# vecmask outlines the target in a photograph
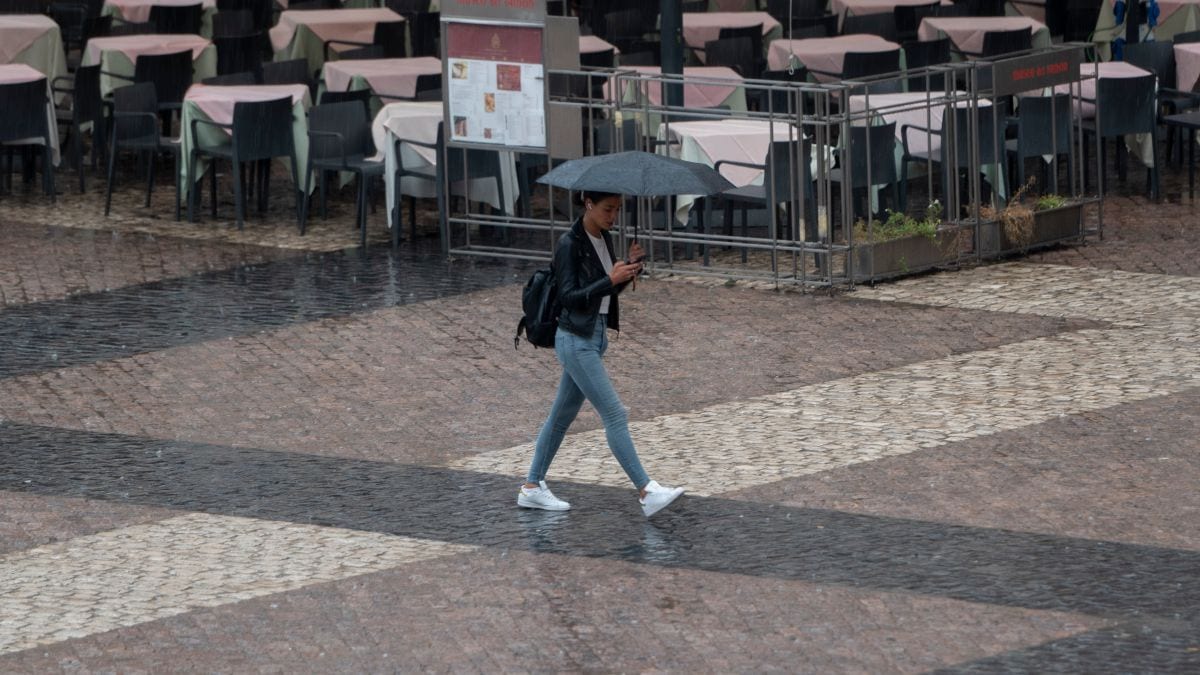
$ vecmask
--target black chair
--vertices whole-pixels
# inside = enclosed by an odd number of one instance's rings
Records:
[[[839,16],[835,14],[794,18],[789,31],[789,36],[794,39],[802,39],[806,37],[833,37],[839,35]]]
[[[1041,158],[1048,155],[1053,157],[1052,165],[1056,167],[1053,178],[1045,162],[1041,160],[1043,191],[1055,191],[1058,156],[1066,155],[1069,174],[1072,167],[1070,153],[1072,126],[1071,121],[1072,113],[1069,94],[1061,93],[1050,96],[1023,96],[1019,98],[1015,117],[1009,117],[1008,127],[1016,130],[1016,137],[1006,141],[1006,152],[1011,163],[1015,164],[1015,189],[1025,184],[1025,159],[1033,157]]]
[[[373,46],[381,48],[382,55],[374,58],[404,58],[407,54],[406,40],[407,26],[404,21],[377,22],[374,27],[373,38],[371,42],[362,42],[336,39],[325,41],[324,46],[326,60],[331,60],[336,50],[332,47],[337,45],[364,48]],[[346,58],[343,53],[338,55],[339,58]]]
[[[381,45],[368,45],[366,46],[353,48],[344,50],[338,53],[339,60],[369,60],[382,59],[386,57],[386,53],[385,48]]]
[[[263,62],[260,71],[259,77],[262,84],[272,85],[285,84],[302,84],[309,87],[311,97],[315,88],[315,83],[309,70],[307,59],[301,58],[275,62]]]
[[[901,126],[902,159],[901,168],[901,203],[907,203],[908,166],[913,162],[927,163],[942,170],[942,191],[948,194],[952,184],[964,169],[971,169],[972,148],[976,149],[979,167],[999,164],[1004,147],[1003,130],[1005,115],[1002,104],[988,106],[979,106],[974,111],[975,117],[974,122],[978,135],[976,144],[971,136],[972,110],[968,107],[952,107],[944,114],[940,127],[931,129],[922,125],[912,125],[906,124]],[[932,153],[927,148],[916,148],[914,141],[918,134],[939,137],[941,147]]]
[[[898,41],[908,42],[917,40],[918,29],[924,18],[937,16],[940,3],[935,1],[929,4],[921,5],[899,5],[893,8],[893,19],[895,24]]]
[[[189,159],[189,175],[196,176],[196,161],[203,156],[212,157],[210,195],[213,217],[217,216],[216,159],[223,159],[231,162],[238,230],[243,230],[245,209],[241,167],[243,163],[252,161],[267,162],[274,157],[287,157],[290,161],[298,220],[302,213],[300,186],[292,129],[292,102],[290,96],[278,99],[260,102],[235,102],[232,124],[223,124],[199,118],[191,120],[191,136],[193,144]],[[270,172],[268,168],[258,171],[259,212],[265,211]],[[228,141],[215,144],[205,144],[199,130],[202,126],[216,128],[222,138],[229,137]],[[188,220],[194,220],[198,188],[192,184],[189,188]]]
[[[767,0],[766,11],[784,27],[785,35],[792,40],[798,37],[793,33],[796,29],[817,26],[829,30],[822,36],[829,36],[836,35],[837,31],[838,16],[833,14],[826,14],[827,0]]]
[[[112,24],[109,29],[108,35],[113,36],[125,36],[151,34],[156,33],[156,28],[152,22],[148,21],[147,22],[137,23],[123,22]]]
[[[249,12],[252,18],[250,28],[245,32],[266,32],[273,24],[273,0],[216,0],[217,15],[245,11]],[[214,15],[214,35],[216,35],[216,15]]]
[[[1082,127],[1084,134],[1084,180],[1087,185],[1089,163],[1088,154],[1094,141],[1089,141],[1089,137],[1100,136],[1101,183],[1103,187],[1107,171],[1105,139],[1116,139],[1118,176],[1121,181],[1125,180],[1124,151],[1124,136],[1130,134],[1151,133],[1152,166],[1147,168],[1151,199],[1157,199],[1159,195],[1159,177],[1157,153],[1156,76],[1151,73],[1141,77],[1129,78],[1100,78],[1096,83],[1096,98],[1094,102],[1099,108],[1099,118],[1083,120]]]
[[[54,86],[55,93],[70,94],[70,109],[59,108],[55,110],[58,123],[69,127],[72,162],[77,166],[80,193],[85,193],[85,174],[82,155],[83,151],[83,124],[92,124],[93,141],[91,155],[92,169],[96,166],[97,158],[104,145],[105,123],[101,98],[100,79],[100,65],[79,67],[72,76],[55,78],[54,84],[70,82],[72,86],[66,87]]]
[[[609,78],[607,73],[598,73],[571,78],[571,96],[581,99],[604,100],[604,86]],[[583,53],[579,55],[581,69],[586,72],[592,70],[612,70],[615,65],[615,54],[613,48],[597,52]]]
[[[258,72],[261,68],[263,60],[263,47],[265,40],[262,33],[251,33],[242,35],[213,37],[212,41],[216,48],[217,54],[217,74],[222,75],[244,72]]]
[[[199,34],[201,29],[203,8],[200,3],[193,5],[180,6],[160,5],[152,5],[150,12],[150,22],[154,27],[155,32],[161,34]]]
[[[193,64],[191,49],[167,54],[143,54],[136,57],[135,70],[132,78],[112,73],[106,73],[113,77],[137,83],[148,82],[155,86],[157,104],[164,121],[164,129],[170,129],[173,111],[181,110],[183,97],[193,81]]]
[[[1175,44],[1195,43],[1200,41],[1200,30],[1196,31],[1188,31],[1175,34],[1172,40]]]
[[[1170,86],[1177,81],[1174,45],[1171,41],[1150,41],[1125,45],[1123,57],[1126,62],[1135,65],[1155,74],[1158,78],[1159,87],[1157,91],[1157,121],[1161,126],[1165,116],[1192,109],[1200,105],[1200,92],[1181,91]],[[1176,127],[1167,125],[1167,155],[1169,160],[1173,149]]]
[[[814,113],[814,107],[810,96],[799,93],[799,86],[808,83],[808,70],[802,66],[797,66],[791,69],[781,70],[766,70],[761,75],[761,79],[780,84],[790,84],[795,86],[784,88],[777,87],[767,90],[758,90],[759,100],[757,104],[760,111],[778,115],[785,115],[793,117],[802,111],[808,114]]]
[[[893,15],[888,13],[856,15],[847,14],[842,20],[841,34],[845,35],[856,34],[869,34],[876,35],[893,42],[898,42],[897,29]]]
[[[641,149],[640,140],[638,134],[638,121],[633,118],[627,118],[622,120],[619,128],[614,120],[606,119],[598,121],[592,131],[592,145],[590,154],[604,154]]]
[[[713,167],[719,172],[726,165],[762,169],[764,173],[762,184],[740,187],[725,191],[715,197],[724,204],[724,228],[727,235],[732,235],[734,206],[740,207],[742,238],[749,236],[747,212],[750,206],[766,206],[771,212],[781,237],[800,235],[792,227],[798,216],[799,205],[803,202],[804,208],[803,218],[808,230],[803,236],[811,240],[816,239],[816,201],[810,169],[811,147],[807,138],[784,141],[772,141],[763,163],[752,163],[724,160],[717,161]],[[747,261],[747,248],[742,248],[742,263]],[[708,264],[708,246],[704,250],[704,265]],[[704,228],[707,233],[711,216],[705,218]],[[706,198],[705,212],[710,212],[711,202]],[[783,211],[778,208],[779,204],[785,204]]]
[[[1093,33],[1098,19],[1101,5],[1090,0],[1065,0],[1065,5],[1062,34],[1064,42],[1091,42]],[[1049,5],[1055,3],[1047,3],[1049,12]]]
[[[309,150],[304,182],[304,195],[308,195],[313,171],[321,172],[322,217],[324,218],[325,172],[340,171],[355,173],[358,177],[357,218],[361,233],[361,245],[365,248],[367,241],[367,211],[369,203],[370,177],[384,175],[384,161],[370,159],[376,152],[372,138],[369,117],[365,106],[358,102],[348,101],[318,105],[309,111]],[[304,233],[307,219],[308,207],[303,206],[300,218],[300,233]]]
[[[849,182],[844,165],[829,171],[829,180],[845,190],[848,185],[852,192],[851,204],[856,204],[857,193],[863,193],[865,202],[870,203],[868,189],[880,186],[891,186],[893,210],[903,211],[895,157],[896,143],[895,122],[869,126],[851,126],[848,137],[843,137],[849,159]],[[860,212],[856,209],[850,220],[859,213],[868,211],[869,207]],[[832,204],[840,203],[833,199]]]
[[[845,52],[841,76],[842,80],[868,80],[867,83],[854,87],[855,93],[892,93],[902,91],[903,81],[898,75],[901,71],[901,53],[899,49],[878,52]],[[897,74],[895,78],[875,81],[870,80],[887,74]]]
[[[643,39],[648,30],[643,18],[641,10],[634,8],[607,12],[599,17],[598,24],[594,26],[595,34],[620,49],[622,54],[628,51],[627,47]]]
[[[757,60],[752,41],[744,37],[736,37],[708,41],[705,45],[705,65],[710,66],[721,66],[728,67],[736,71],[743,77],[749,79],[758,79]]]
[[[256,32],[253,12],[249,9],[239,9],[237,10],[227,10],[219,11],[212,16],[212,33],[214,38],[239,36],[246,35]]]
[[[213,86],[245,86],[257,84],[257,79],[253,71],[244,71],[243,72],[231,73],[203,78],[202,84]]]
[[[37,0],[0,0],[0,14],[41,14],[43,9],[41,3]]]
[[[28,145],[27,141],[41,139],[42,153],[43,189],[55,200],[54,173],[51,142],[51,131],[48,127],[46,107],[49,102],[47,94],[47,79],[41,78],[30,82],[0,85],[0,101],[4,101],[4,114],[0,116],[0,144],[9,155],[19,145],[13,141],[21,141],[20,146]]]
[[[761,24],[734,28],[721,28],[718,34],[718,40],[725,40],[744,39],[750,42],[750,52],[749,57],[745,58],[741,70],[743,77],[750,79],[757,79],[766,67],[763,49],[763,29]]]
[[[906,69],[909,73],[908,84],[909,91],[945,91],[945,77],[944,73],[938,73],[921,70],[934,66],[950,63],[951,59],[951,43],[949,38],[944,37],[936,40],[910,42],[903,44],[906,60]]]
[[[415,57],[424,56],[440,56],[440,13],[424,11],[406,18],[409,26],[410,48],[411,56]]]
[[[99,18],[104,4],[104,0],[75,0],[50,2],[45,11],[59,26],[65,52],[82,48],[85,41],[85,28],[89,19]]]
[[[430,11],[431,0],[385,0],[384,5],[387,8],[405,17],[415,14]]]
[[[1005,0],[956,0],[954,4],[956,6],[965,8],[966,16],[978,16],[982,17],[993,16],[1003,16],[1005,13]]]
[[[334,91],[326,90],[321,92],[319,100],[319,105],[327,105],[336,103],[353,102],[357,102],[361,104],[365,111],[369,111],[370,100],[372,93],[370,89],[356,89],[358,90],[340,91]]]
[[[1023,28],[1009,31],[988,31],[984,35],[981,58],[992,58],[1015,52],[1027,51],[1032,49],[1032,32],[1028,29]]]
[[[180,220],[180,194],[179,190],[180,160],[180,146],[178,140],[167,138],[162,135],[158,114],[159,108],[153,83],[143,82],[115,89],[113,93],[113,120],[108,160],[107,181],[105,200],[105,217],[110,213],[112,192],[114,187],[116,159],[121,150],[132,150],[148,158],[148,163],[145,206],[150,206],[154,180],[156,155],[163,153],[170,154],[174,158],[175,206],[175,219]]]

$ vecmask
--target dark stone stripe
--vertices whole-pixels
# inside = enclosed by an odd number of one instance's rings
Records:
[[[437,299],[523,281],[530,267],[528,263],[475,259],[448,261],[444,256],[405,252],[394,256],[383,250],[364,256],[357,252],[305,255],[301,257],[121,288],[116,290],[18,306],[0,311],[0,343],[6,346],[0,358],[0,379],[121,357],[383,307]],[[514,295],[514,308],[520,300]]]
[[[575,510],[558,514],[518,510],[514,504],[519,477],[123,436],[0,423],[0,489],[133,503],[220,514],[332,526],[491,547],[600,558],[693,569],[899,591],[1033,609],[1135,617],[1146,615],[1194,622],[1200,612],[1200,553],[1155,547],[711,498],[691,497],[648,523],[642,518],[632,490],[557,482],[555,491],[575,504]]]

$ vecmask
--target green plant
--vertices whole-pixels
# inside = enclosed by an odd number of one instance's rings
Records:
[[[1052,193],[1042,195],[1035,201],[1034,211],[1041,211],[1059,208],[1066,206],[1069,202],[1067,198],[1061,195]]]
[[[857,242],[877,243],[917,236],[923,236],[931,239],[935,237],[942,220],[942,205],[936,200],[926,207],[924,217],[918,219],[901,212],[886,210],[887,218],[881,221],[875,221],[869,229],[867,223],[861,219],[857,220],[854,225],[854,237]]]

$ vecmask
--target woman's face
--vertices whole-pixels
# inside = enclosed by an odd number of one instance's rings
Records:
[[[589,220],[595,225],[606,231],[611,228],[617,217],[622,205],[622,199],[618,194],[596,201],[588,200],[586,204]]]

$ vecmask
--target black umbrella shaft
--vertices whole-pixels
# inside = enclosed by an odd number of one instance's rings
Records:
[[[682,29],[682,0],[661,0],[660,11],[661,31],[661,73],[681,75],[683,70]],[[663,100],[670,106],[683,106],[683,89],[681,84],[668,84],[663,86],[664,92]]]

